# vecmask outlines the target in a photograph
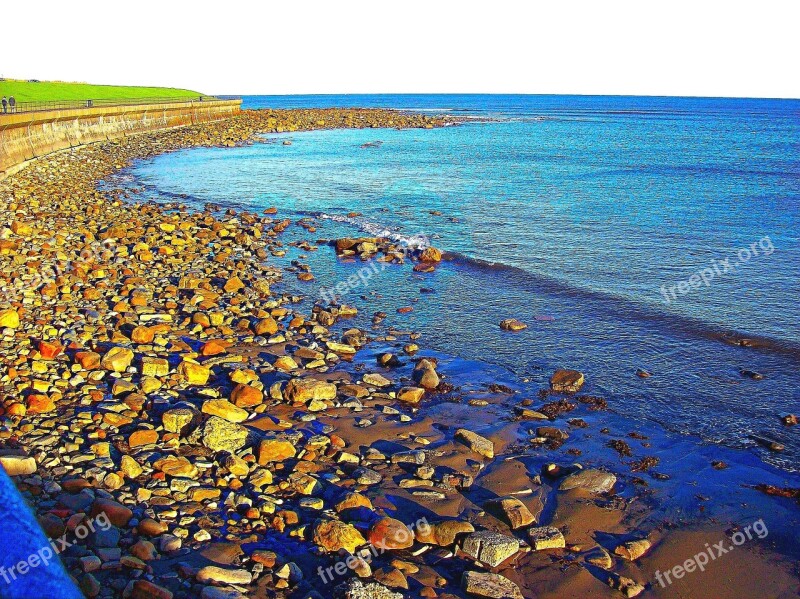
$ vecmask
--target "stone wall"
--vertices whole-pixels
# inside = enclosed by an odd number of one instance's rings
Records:
[[[194,101],[178,103],[70,109],[12,114],[0,114],[0,179],[17,171],[30,160],[63,149],[155,130],[160,130],[229,118],[239,112],[241,100],[216,100],[212,101]]]

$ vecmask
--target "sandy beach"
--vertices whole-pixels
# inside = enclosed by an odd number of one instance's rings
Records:
[[[274,208],[257,214],[209,205],[200,211],[179,203],[139,203],[107,181],[136,160],[186,148],[261,143],[260,134],[344,128],[431,128],[459,125],[456,118],[373,109],[247,110],[231,120],[104,142],[42,158],[0,183],[0,328],[2,332],[0,461],[31,505],[48,537],[70,540],[60,558],[86,597],[170,598],[309,597],[393,598],[398,597],[794,597],[800,588],[796,561],[781,534],[770,534],[763,521],[733,529],[729,521],[664,518],[642,479],[658,465],[642,436],[601,442],[622,457],[617,471],[582,465],[593,457],[580,437],[602,427],[605,399],[581,393],[585,375],[567,368],[550,373],[550,386],[535,397],[520,397],[498,383],[479,393],[460,393],[449,362],[426,350],[418,332],[404,329],[393,317],[415,309],[409,304],[374,313],[369,331],[347,325],[356,310],[330,293],[330,303],[320,300],[313,271],[304,260],[287,257],[287,246],[376,269],[389,264],[424,278],[446,258],[446,248],[412,246],[380,237],[326,238],[323,226],[312,217],[291,220]],[[764,506],[798,501],[750,490],[750,500]],[[496,325],[510,335],[526,326],[510,316]],[[285,282],[308,283],[308,297],[286,292]],[[90,522],[103,524],[82,540],[74,532]],[[530,453],[549,460],[541,469]]]

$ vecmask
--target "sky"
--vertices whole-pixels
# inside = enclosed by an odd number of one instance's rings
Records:
[[[57,2],[42,0],[35,3],[6,2],[0,14],[0,77],[182,87],[209,94],[409,93],[492,93],[664,95],[800,98],[800,78],[797,73],[800,2],[769,0],[746,4],[698,0],[512,1],[384,0],[212,2],[159,0]]]

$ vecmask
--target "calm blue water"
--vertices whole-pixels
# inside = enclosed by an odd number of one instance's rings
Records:
[[[325,131],[267,136],[268,143],[232,149],[191,149],[139,163],[132,173],[152,197],[185,194],[192,202],[214,202],[259,211],[272,204],[288,216],[318,215],[324,219],[311,240],[385,229],[404,235],[424,235],[457,258],[430,275],[413,275],[408,267],[392,267],[343,298],[369,315],[383,309],[398,328],[422,330],[424,345],[447,354],[499,366],[516,376],[524,392],[536,393],[556,367],[574,367],[586,373],[589,392],[605,396],[614,410],[638,423],[741,449],[786,469],[795,469],[800,450],[797,431],[781,426],[778,414],[800,411],[800,101],[544,96],[246,96],[245,107],[376,106],[491,117],[497,120],[433,130],[367,130]],[[364,265],[335,263],[331,249],[304,253],[317,279],[313,284],[286,283],[314,296]],[[750,439],[753,434],[768,436],[787,444],[784,455],[768,454]],[[500,331],[498,321],[511,316],[529,323],[529,329],[515,335]],[[761,348],[736,347],[722,341],[722,336],[757,338]],[[766,379],[758,381],[740,375],[742,368],[760,372]],[[414,313],[398,316],[393,309],[414,303]],[[639,367],[654,373],[650,379],[636,377]],[[436,293],[421,295],[419,287],[432,287]]]

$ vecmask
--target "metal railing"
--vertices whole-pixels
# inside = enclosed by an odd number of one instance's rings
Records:
[[[10,114],[69,109],[79,109],[100,107],[131,106],[151,104],[191,103],[209,101],[217,101],[221,99],[214,96],[184,96],[178,97],[125,98],[49,101],[17,102],[13,107],[9,104],[4,108],[0,105],[0,117]]]

